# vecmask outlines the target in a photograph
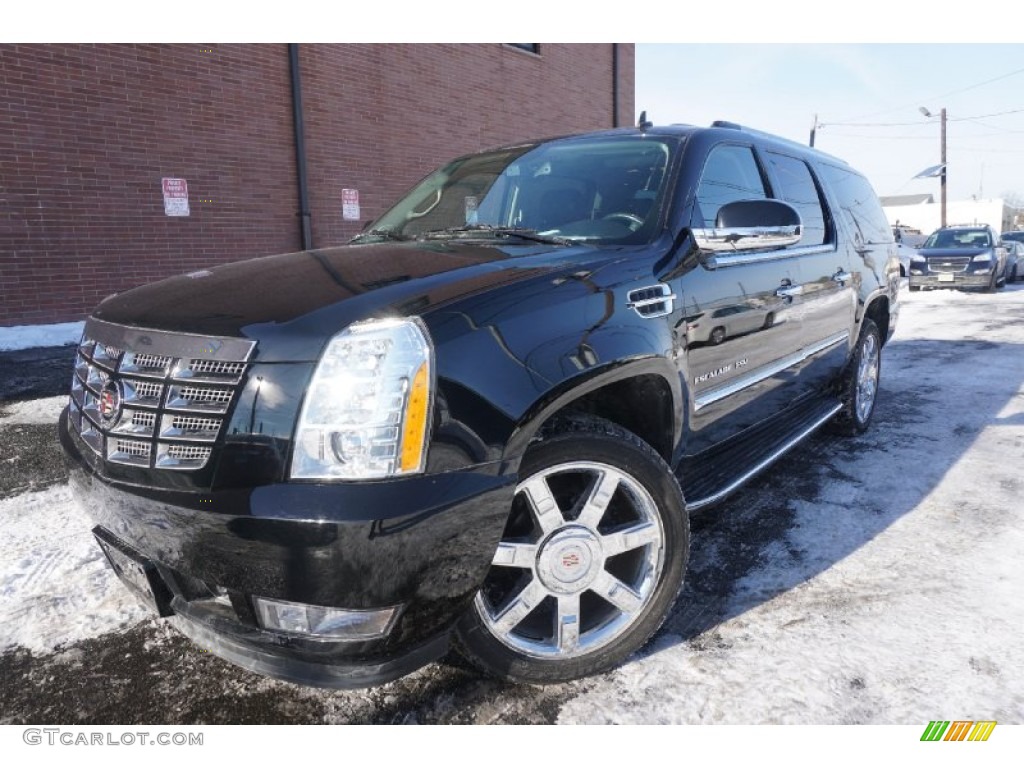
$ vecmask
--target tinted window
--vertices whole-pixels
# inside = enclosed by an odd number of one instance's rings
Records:
[[[987,229],[941,229],[931,234],[922,247],[926,249],[941,248],[985,248],[993,246],[992,239]]]
[[[766,198],[766,193],[756,160],[750,148],[736,145],[719,145],[712,150],[706,161],[697,192],[698,209],[695,213],[695,226],[714,228],[718,211],[723,205],[740,200]]]
[[[870,184],[864,177],[849,169],[826,164],[821,164],[820,169],[826,181],[837,197],[842,214],[854,232],[859,232],[866,243],[887,243],[893,241],[891,229],[875,193]]]
[[[769,152],[767,156],[773,167],[779,187],[777,196],[794,207],[800,214],[803,226],[803,235],[799,245],[818,245],[825,242],[826,230],[824,214],[818,189],[807,165],[801,160],[787,156]]]

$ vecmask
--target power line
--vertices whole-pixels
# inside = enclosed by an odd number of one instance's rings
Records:
[[[934,101],[981,87],[1019,74],[1024,73],[1024,67],[990,79],[961,88],[941,94],[916,100],[899,106],[861,115],[849,119],[852,120],[859,120],[889,113],[912,107],[924,102]]]
[[[896,127],[919,126],[924,124],[919,120],[912,122],[882,123],[833,122],[825,123],[819,123],[817,127],[843,126],[846,127]],[[977,119],[995,117],[1013,114],[1024,113],[1024,108],[1006,111],[965,117],[947,118],[947,122],[953,122],[976,121]]]

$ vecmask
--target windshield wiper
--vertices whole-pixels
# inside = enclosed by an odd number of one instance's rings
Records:
[[[513,237],[534,242],[557,245],[569,245],[574,244],[574,240],[570,238],[539,234],[533,229],[487,225],[478,224],[447,228],[438,230],[431,230],[420,234],[420,238],[427,239],[442,239],[446,237],[468,234],[477,234],[490,237],[501,238]]]
[[[413,239],[412,237],[389,229],[373,229],[359,234],[350,241],[353,243],[360,241],[364,238],[377,237],[386,241],[409,241]]]

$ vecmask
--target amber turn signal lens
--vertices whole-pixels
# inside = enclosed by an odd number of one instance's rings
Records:
[[[422,468],[428,412],[430,400],[429,393],[429,367],[427,362],[420,365],[413,378],[408,397],[402,437],[400,467],[402,472],[416,471]]]

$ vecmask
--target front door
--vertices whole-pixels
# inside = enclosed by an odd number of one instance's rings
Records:
[[[800,361],[802,297],[799,263],[784,250],[767,253],[725,255],[688,273],[676,288],[683,304],[683,315],[674,332],[685,352],[683,368],[689,391],[689,438],[685,452],[692,455],[781,411],[800,391],[797,372]],[[729,143],[717,145],[710,150],[697,188],[693,227],[714,228],[719,207],[737,200],[766,198],[764,175],[751,146]]]

